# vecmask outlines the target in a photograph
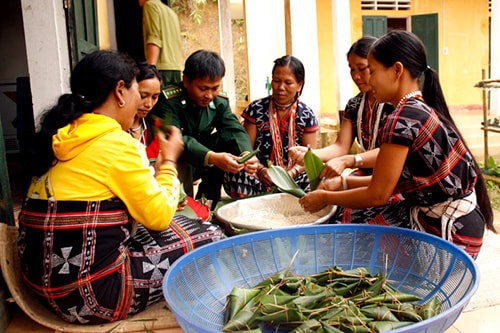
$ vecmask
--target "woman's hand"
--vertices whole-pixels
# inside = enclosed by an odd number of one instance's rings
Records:
[[[305,211],[310,213],[314,213],[324,208],[328,205],[325,201],[325,195],[327,191],[317,189],[319,190],[312,191],[308,193],[303,197],[299,199],[299,203]]]
[[[274,184],[271,178],[268,173],[268,168],[264,167],[263,167],[258,170],[257,175],[259,179],[264,186],[269,187],[273,186]]]
[[[335,177],[322,180],[319,184],[317,188],[318,190],[337,191],[341,190],[343,189],[342,178],[339,176]]]
[[[296,164],[303,166],[304,164],[303,159],[304,161],[304,155],[308,152],[308,148],[304,146],[293,146],[295,147],[290,147],[288,151],[288,157]]]
[[[256,174],[258,170],[261,165],[257,157],[255,156],[254,156],[244,163],[244,168],[247,173],[251,176],[256,176]]]
[[[159,131],[157,135],[159,141],[160,149],[161,160],[163,161],[170,160],[176,162],[184,149],[184,145],[181,132],[177,127],[173,126],[169,126],[168,133],[164,133]]]
[[[186,198],[184,201],[179,203],[177,209],[177,211],[183,211],[185,207],[186,205],[187,207],[188,202]]]
[[[324,168],[320,175],[320,177],[327,178],[333,178],[339,176],[340,176],[347,166],[346,162],[346,158],[343,156],[335,158],[331,159],[324,164]]]
[[[294,179],[301,173],[301,169],[302,169],[299,165],[295,165],[288,169],[287,172],[292,179]]]

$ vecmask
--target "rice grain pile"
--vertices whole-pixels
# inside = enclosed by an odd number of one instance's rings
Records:
[[[298,202],[298,198],[286,193],[274,194],[234,201],[220,208],[217,213],[217,218],[238,228],[245,228],[255,230],[262,230],[316,223],[325,223],[333,207],[327,207],[313,214],[305,212]]]

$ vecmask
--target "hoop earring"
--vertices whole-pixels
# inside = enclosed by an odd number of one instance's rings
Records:
[[[126,104],[127,103],[123,100],[119,102],[118,105],[119,107],[123,108]]]

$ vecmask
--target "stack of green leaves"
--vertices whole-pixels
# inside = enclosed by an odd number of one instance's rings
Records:
[[[422,306],[418,303],[421,299],[415,295],[400,292],[390,285],[383,274],[371,275],[366,267],[343,271],[340,267],[334,266],[318,274],[307,276],[296,276],[287,271],[276,273],[252,288],[233,288],[227,299],[224,332],[261,332],[260,327],[264,326],[278,331],[299,332],[383,332],[406,326],[430,318],[440,312],[441,304],[435,296]]]

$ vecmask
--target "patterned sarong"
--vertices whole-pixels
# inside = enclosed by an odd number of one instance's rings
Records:
[[[222,236],[222,231],[218,226],[181,216],[175,216],[168,229],[161,232],[150,231],[140,224],[133,222],[122,202],[118,200],[96,201],[86,202],[27,199],[19,217],[19,246],[24,280],[49,308],[63,319],[71,323],[92,324],[104,323],[122,319],[141,311],[150,305],[162,300],[162,288],[163,276],[172,263],[182,255],[204,244],[219,240]]]

